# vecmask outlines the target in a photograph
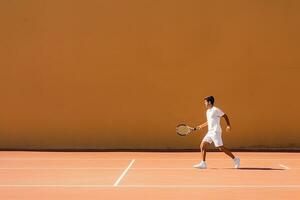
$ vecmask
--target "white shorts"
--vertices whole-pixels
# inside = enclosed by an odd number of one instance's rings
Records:
[[[203,139],[203,141],[205,141],[211,144],[213,142],[216,148],[217,147],[223,146],[222,135],[222,133],[220,132],[207,132],[207,133]]]

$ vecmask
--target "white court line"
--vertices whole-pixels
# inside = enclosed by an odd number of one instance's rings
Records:
[[[207,189],[212,188],[210,189],[221,188],[236,188],[236,189],[253,188],[300,188],[300,185],[119,185],[118,187],[111,185],[53,185],[46,185],[30,184],[26,185],[22,184],[10,184],[4,185],[6,184],[1,184],[0,187],[18,187],[22,188],[22,187],[26,188],[35,187],[50,187],[71,188],[121,188],[119,187],[126,188],[202,188]]]
[[[132,159],[132,161],[130,163],[120,176],[113,185],[114,187],[118,186],[118,185],[122,179],[126,174],[135,161],[135,159]]]
[[[116,168],[102,167],[89,167],[83,168],[85,167],[81,168],[79,167],[69,168],[56,168],[58,167],[54,168],[55,167],[51,168],[47,168],[49,167],[43,168],[35,167],[29,168],[31,167],[10,167],[12,168],[4,167],[0,167],[0,170],[116,170],[125,169],[123,168],[119,168],[121,167]]]
[[[74,167],[76,168],[39,168],[35,167],[31,168],[27,167],[10,167],[12,168],[4,167],[0,168],[0,170],[116,170],[125,169],[123,168],[116,168],[96,167],[78,168]],[[175,168],[165,167],[166,168],[162,167],[159,168],[155,167],[151,168],[147,167],[148,168],[139,167],[141,168],[137,167],[139,168],[129,168],[132,170],[197,170],[197,169],[192,167],[188,167],[184,168],[184,167],[179,168],[173,167]],[[223,168],[226,169],[232,169],[230,168]]]
[[[288,170],[290,169],[291,168],[287,166],[282,164],[279,164],[279,166],[287,170]]]
[[[51,161],[74,161],[91,161],[95,160],[114,161],[126,160],[127,161],[132,159],[120,158],[76,158],[67,158],[63,159],[59,158],[0,158],[0,161],[29,161],[33,160],[40,161],[46,161],[44,160]],[[166,160],[175,160],[192,160],[190,161],[200,160],[200,158],[179,158],[175,159],[169,158],[148,158],[150,159],[144,158],[140,158],[135,160],[139,160],[153,161]],[[300,157],[299,159],[297,158],[240,158],[243,160],[287,160],[300,160]],[[208,160],[230,160],[227,158],[211,158]]]
[[[46,185],[42,184],[27,184],[29,185],[21,184],[10,184],[4,185],[6,184],[1,184],[0,187],[26,187],[24,188],[29,187],[54,187],[71,188],[95,188],[93,187],[102,188],[110,188],[114,186],[110,185],[69,185],[61,184],[57,185],[53,184],[49,185],[51,184],[44,184]]]
[[[300,188],[300,185],[122,185],[121,187],[127,188],[125,187],[134,188]]]
[[[34,160],[39,161],[46,161],[44,160],[51,161],[69,161],[67,160],[74,161],[79,161],[92,160],[90,161],[97,160],[107,160],[116,161],[125,160],[127,161],[132,159],[120,158],[83,158],[85,159],[81,158],[0,158],[0,161],[24,161],[22,160],[27,161],[27,160],[30,161]]]
[[[118,168],[120,167],[115,168],[103,167],[95,167],[77,168],[40,168],[32,167],[34,168],[24,167],[10,167],[12,168],[4,167],[0,168],[0,170],[120,170],[125,168]],[[147,167],[143,168],[144,167],[132,167],[131,170],[195,170],[199,171],[199,169],[192,167],[172,167],[174,168],[166,167],[155,167],[151,168]],[[209,168],[205,170],[209,170],[212,169],[227,170],[233,170],[237,171],[233,168],[227,167],[223,167],[218,168]],[[288,167],[283,165],[278,165],[281,167],[288,170],[288,169],[292,169]],[[293,168],[293,170],[300,170],[300,168]]]

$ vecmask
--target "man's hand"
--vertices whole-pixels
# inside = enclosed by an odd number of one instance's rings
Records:
[[[195,128],[198,130],[200,130],[204,128],[206,126],[200,125]]]
[[[226,129],[227,132],[230,132],[231,130],[231,126],[227,126]]]

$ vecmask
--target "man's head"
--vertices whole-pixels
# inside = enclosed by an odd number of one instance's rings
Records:
[[[206,108],[210,108],[213,107],[214,103],[214,101],[215,101],[213,96],[208,96],[204,98]]]

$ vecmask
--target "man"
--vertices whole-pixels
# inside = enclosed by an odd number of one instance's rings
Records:
[[[224,147],[222,139],[222,131],[221,127],[220,122],[222,116],[225,120],[227,124],[226,131],[230,133],[231,127],[230,122],[228,116],[220,109],[214,106],[214,101],[215,101],[213,96],[209,96],[204,98],[205,105],[207,109],[206,114],[207,120],[208,121],[198,126],[197,129],[201,129],[207,126],[208,126],[208,131],[204,138],[203,139],[200,146],[202,158],[202,161],[198,164],[194,165],[195,168],[205,169],[207,168],[206,159],[206,150],[209,145],[213,142],[215,146],[216,147],[221,151],[222,151],[226,154],[233,159],[234,165],[235,168],[239,168],[240,164],[240,159],[236,157],[232,154],[230,150],[225,147]]]

